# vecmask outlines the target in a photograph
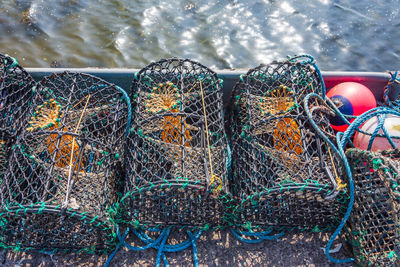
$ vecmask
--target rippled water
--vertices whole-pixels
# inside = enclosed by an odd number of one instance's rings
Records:
[[[303,0],[299,1],[247,0],[200,0],[196,1],[182,0],[104,0],[100,1],[82,0],[3,0],[0,4],[0,53],[6,53],[18,58],[23,65],[29,67],[124,67],[137,68],[160,58],[176,56],[192,58],[214,68],[242,68],[251,67],[293,54],[310,53],[316,57],[321,68],[325,70],[349,70],[380,71],[398,69],[400,65],[400,1]]]

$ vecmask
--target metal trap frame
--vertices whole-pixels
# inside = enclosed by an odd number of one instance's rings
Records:
[[[49,253],[83,252],[90,253],[108,253],[116,247],[117,239],[114,226],[108,214],[110,207],[121,197],[123,185],[121,179],[124,140],[129,127],[131,111],[130,101],[126,93],[119,87],[91,75],[80,73],[63,72],[44,78],[38,85],[37,90],[38,94],[30,120],[24,126],[24,131],[18,139],[10,156],[7,172],[0,186],[1,208],[0,217],[1,225],[0,243],[2,247],[11,249]]]
[[[235,86],[233,97],[234,106],[231,113],[232,157],[232,179],[230,183],[230,189],[233,195],[240,199],[235,211],[236,229],[240,231],[248,231],[251,237],[253,232],[284,232],[296,230],[329,231],[341,221],[348,199],[345,194],[346,189],[340,178],[344,170],[341,158],[331,141],[324,139],[316,129],[321,128],[333,137],[333,130],[329,124],[328,115],[324,107],[325,87],[319,70],[311,56],[304,55],[266,65],[261,65],[248,71]],[[305,99],[308,93],[316,93],[321,99],[314,97]],[[305,112],[311,108],[313,112]]]
[[[230,158],[224,126],[221,82],[213,71],[199,63],[186,59],[172,58],[152,63],[138,72],[135,77],[132,87],[133,116],[132,127],[127,143],[127,158],[126,163],[127,181],[125,189],[126,194],[120,204],[123,209],[120,221],[136,228],[167,227],[174,227],[190,229],[202,229],[219,228],[225,224],[224,209],[229,206],[230,200],[227,187],[228,169]]]

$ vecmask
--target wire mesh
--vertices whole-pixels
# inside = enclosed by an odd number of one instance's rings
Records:
[[[19,65],[15,59],[5,55],[0,55],[0,180],[1,180],[6,170],[10,149],[16,138],[21,132],[23,126],[29,118],[27,115],[32,107],[32,103],[35,93],[34,87],[35,83],[31,76]]]
[[[1,222],[1,246],[16,249],[32,250],[43,252],[73,252],[106,253],[115,247],[116,237],[112,225],[109,221],[107,212],[111,204],[117,202],[117,193],[122,193],[122,183],[117,179],[121,168],[121,160],[123,156],[123,144],[130,113],[130,101],[123,90],[98,78],[86,74],[65,72],[44,78],[38,85],[38,95],[32,115],[22,135],[17,141],[11,154],[7,174],[1,184],[0,191],[2,203]]]
[[[357,262],[363,266],[400,266],[400,193],[399,189],[400,179],[398,175],[400,170],[400,152],[398,149],[379,152],[364,151],[356,148],[346,150],[346,154],[352,171],[355,188],[355,198],[352,213],[348,221],[345,235],[352,247],[352,251]]]
[[[127,210],[123,221],[135,226],[157,227],[161,226],[173,226],[197,228],[219,227],[223,222],[222,207],[229,207],[229,201],[227,188],[227,166],[229,162],[226,137],[223,125],[223,110],[221,83],[214,72],[199,63],[186,59],[164,59],[149,65],[138,72],[132,87],[132,97],[134,113],[132,127],[127,143],[127,160],[126,167],[127,177],[126,196],[121,203]]]
[[[343,189],[345,185],[340,183],[340,175],[344,171],[340,157],[314,129],[304,110],[303,100],[308,93],[315,92],[320,94],[324,92],[322,81],[313,62],[290,59],[285,61],[275,62],[249,70],[235,87],[233,95],[234,106],[231,114],[232,128],[232,180],[230,184],[230,190],[235,197],[239,197],[241,202],[235,212],[237,219],[236,226],[250,229],[310,229],[315,231],[328,230],[339,221],[347,200]],[[333,131],[330,126],[326,110],[319,108],[312,122],[333,137]],[[324,104],[314,99],[310,105],[317,107]]]

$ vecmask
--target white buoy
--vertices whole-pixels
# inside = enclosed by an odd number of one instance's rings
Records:
[[[384,126],[391,137],[400,137],[400,117],[395,115],[386,115],[383,128]],[[367,150],[370,139],[371,136],[356,131],[354,138],[354,146],[361,149]],[[371,149],[373,151],[380,151],[384,150],[393,149],[386,137],[380,137],[376,136],[374,140]],[[372,117],[363,124],[360,129],[365,132],[372,134],[378,126],[379,122],[377,117]],[[396,138],[392,138],[393,141],[396,147],[400,148],[400,139]],[[378,134],[385,135],[381,128]]]

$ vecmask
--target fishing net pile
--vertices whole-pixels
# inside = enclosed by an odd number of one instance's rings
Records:
[[[137,73],[132,88],[133,115],[132,126],[127,142],[126,172],[127,178],[125,189],[126,194],[121,203],[123,209],[121,221],[135,228],[164,227],[175,226],[179,228],[196,229],[207,229],[221,226],[224,222],[223,209],[228,206],[227,181],[229,157],[223,122],[223,109],[221,83],[214,72],[199,63],[186,59],[166,59],[152,63]]]
[[[315,93],[321,96],[325,94],[322,79],[313,62],[307,58],[293,58],[288,60],[260,66],[249,70],[235,87],[233,95],[234,104],[231,117],[232,131],[232,178],[230,185],[231,194],[240,199],[235,210],[235,224],[238,229],[249,230],[270,230],[286,231],[295,229],[316,231],[329,230],[340,221],[347,201],[344,193],[346,189],[340,178],[344,171],[341,158],[333,147],[316,132],[315,127],[322,129],[334,139],[333,131],[329,124],[328,116],[318,98],[313,98],[308,104],[313,110],[312,118],[308,118],[304,108],[304,99],[308,93]]]
[[[346,235],[352,247],[352,251],[355,258],[358,263],[363,266],[400,266],[400,179],[399,175],[400,171],[400,150],[390,150],[379,152],[364,151],[356,148],[346,150],[346,155],[350,164],[353,176],[355,188],[355,199],[352,213],[348,221]]]
[[[19,65],[15,59],[5,55],[0,55],[0,182],[6,170],[9,153],[11,147],[20,133],[27,119],[29,119],[29,114],[35,93],[35,83],[29,74]]]
[[[109,221],[107,213],[110,206],[117,201],[118,195],[122,190],[120,173],[124,142],[130,111],[130,101],[123,90],[98,78],[85,74],[64,72],[47,77],[38,84],[37,91],[38,95],[30,118],[25,125],[24,130],[18,139],[10,156],[7,172],[0,185],[1,208],[0,219],[0,243],[2,247],[52,253],[61,252],[73,252],[106,253],[115,248],[116,238],[113,225]]]

